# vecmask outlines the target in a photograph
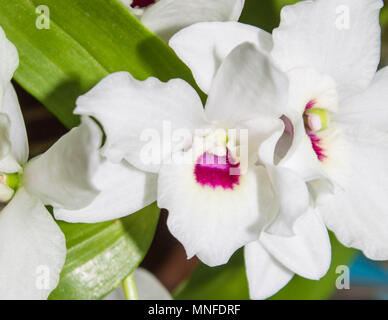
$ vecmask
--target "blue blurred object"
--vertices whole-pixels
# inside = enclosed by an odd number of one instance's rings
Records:
[[[382,262],[378,262],[370,260],[360,253],[356,258],[350,267],[350,279],[351,287],[355,287],[362,288],[363,291],[368,292],[369,299],[388,300],[388,266],[383,264]]]
[[[388,286],[388,268],[381,263],[367,259],[364,255],[360,254],[356,258],[353,263],[350,267],[350,277],[352,285],[382,286]]]

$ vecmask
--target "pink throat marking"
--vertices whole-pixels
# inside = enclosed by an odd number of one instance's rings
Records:
[[[315,106],[316,102],[315,100],[311,100],[306,104],[305,109],[305,111],[309,110],[313,108]]]
[[[239,185],[240,172],[239,163],[233,164],[230,162],[230,158],[233,163],[233,159],[229,155],[229,150],[226,156],[219,156],[206,152],[199,157],[195,166],[194,171],[195,178],[198,183],[203,186],[209,186],[215,189],[217,187],[221,187],[224,189],[234,189],[234,185]]]
[[[319,161],[323,161],[328,157],[325,155],[325,151],[321,146],[321,139],[314,133],[306,129],[306,132],[309,137],[312,144],[313,149],[318,158]],[[311,100],[306,104],[305,111],[312,109],[315,106],[316,102],[315,100]]]
[[[149,6],[150,5],[154,4],[157,1],[155,0],[133,0],[132,4],[131,5],[132,8],[144,8]]]
[[[327,158],[324,152],[324,149],[320,146],[321,144],[321,139],[315,134],[311,132],[307,132],[307,134],[309,137],[312,144],[313,149],[318,158],[318,160],[322,162],[323,161]]]

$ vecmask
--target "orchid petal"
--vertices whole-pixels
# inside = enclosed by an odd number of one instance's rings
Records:
[[[72,222],[93,223],[106,221],[120,218],[136,212],[152,203],[156,201],[157,195],[157,175],[150,173],[146,173],[136,169],[124,161],[118,164],[105,161],[99,168],[94,177],[94,185],[102,192],[87,206],[78,210],[56,209],[54,212],[56,219]]]
[[[12,77],[19,63],[19,58],[16,47],[8,40],[2,28],[0,26],[0,108],[2,105],[1,100],[5,89]]]
[[[296,221],[293,228],[294,236],[286,237],[271,234],[267,232],[262,233],[259,240],[272,256],[273,256],[282,264],[290,270],[301,276],[309,279],[318,280],[326,274],[330,266],[331,260],[331,249],[330,240],[325,226],[319,215],[315,213],[313,209],[310,209]]]
[[[388,66],[378,71],[370,86],[363,92],[357,95],[351,97],[343,102],[339,111],[335,118],[336,121],[346,124],[351,124],[368,125],[382,131],[388,132],[387,120],[388,118],[388,109],[387,105],[388,97]]]
[[[249,43],[244,43],[236,48],[230,53],[221,66],[213,82],[205,109],[206,115],[209,120],[230,124],[239,121],[250,119],[256,116],[270,116],[274,118],[280,118],[284,113],[287,105],[288,93],[288,81],[287,76],[272,66],[269,58],[256,49],[254,45]]]
[[[185,247],[188,257],[196,255],[205,263],[211,266],[220,265],[226,263],[234,252],[241,247],[258,238],[259,232],[265,221],[267,208],[272,202],[272,194],[268,188],[269,183],[267,175],[264,169],[259,167],[250,169],[247,173],[241,176],[239,185],[235,185],[233,189],[226,189],[219,187],[203,186],[196,181],[193,164],[183,164],[179,165],[164,165],[159,173],[158,192],[158,206],[169,210],[168,225],[171,232]]]
[[[386,173],[388,158],[388,134],[366,127],[342,125],[341,129],[345,136],[345,140],[348,145],[346,166],[351,168],[337,171],[342,174],[347,173],[345,178],[341,178],[342,183],[342,192],[338,192],[332,197],[328,196],[320,202],[319,211],[329,229],[333,230],[337,237],[344,245],[362,250],[365,255],[374,260],[388,260],[388,208],[385,200],[388,189],[388,181]]]
[[[276,293],[285,286],[293,278],[294,273],[286,268],[268,253],[268,252],[258,240],[245,246],[244,251],[246,270],[248,280],[250,296],[253,299],[259,300],[268,298]]]
[[[47,205],[51,205],[55,208],[63,208],[72,210],[82,208],[89,204],[97,195],[98,191],[92,183],[92,179],[101,162],[99,151],[102,139],[102,134],[100,129],[96,123],[91,119],[85,117],[82,120],[82,124],[65,135],[46,152],[28,162],[25,168],[23,181],[27,191],[41,199]]]
[[[9,83],[6,89],[3,104],[2,112],[8,115],[10,122],[9,134],[9,138],[11,143],[12,154],[19,164],[23,165],[28,161],[29,151],[28,142],[26,129],[23,117],[15,91],[11,83]]]
[[[199,87],[208,94],[210,90],[212,82],[220,66],[224,60],[234,48],[245,42],[249,42],[257,46],[257,48],[265,54],[269,54],[272,49],[272,35],[256,27],[240,23],[232,22],[216,22],[206,23],[196,24],[182,30],[173,36],[169,42],[169,44],[180,58],[189,66]]]
[[[66,246],[64,236],[50,214],[38,199],[29,195],[22,187],[10,202],[0,213],[0,299],[46,299],[51,291],[57,286],[60,272],[65,262]]]
[[[149,29],[161,37],[162,39],[167,40],[174,34],[180,30],[191,25],[199,22],[222,21],[237,21],[241,14],[245,0],[214,0],[210,1],[204,0],[198,0],[194,1],[190,0],[160,0],[145,10],[141,20]]]
[[[171,153],[174,147],[157,139],[170,139],[164,136],[165,125],[170,132],[183,128],[191,132],[202,127],[204,123],[204,113],[201,101],[195,90],[182,80],[176,79],[164,83],[155,78],[150,78],[142,82],[134,79],[129,73],[119,72],[108,76],[89,92],[77,99],[76,113],[93,116],[101,123],[106,134],[106,141],[102,151],[109,160],[118,163],[124,158],[134,166],[141,170],[157,173],[163,159]],[[155,141],[163,149],[150,159],[144,157],[142,152],[147,144]]]

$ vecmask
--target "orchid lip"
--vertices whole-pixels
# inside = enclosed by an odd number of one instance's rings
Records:
[[[229,149],[228,151],[227,149],[226,156],[220,156],[207,152],[204,153],[198,158],[194,168],[194,175],[197,183],[202,186],[206,186],[210,187],[214,189],[220,187],[226,190],[233,190],[240,182],[240,177],[241,173],[240,168],[240,163],[236,163],[235,159],[233,159],[230,155]]]

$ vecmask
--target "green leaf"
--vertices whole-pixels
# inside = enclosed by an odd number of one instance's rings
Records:
[[[280,20],[275,2],[273,0],[267,1],[249,0],[245,0],[245,5],[241,16],[239,21],[244,23],[256,26],[269,32],[271,32],[274,28],[278,26]]]
[[[71,224],[60,222],[59,225],[66,236],[67,250],[66,262],[61,274],[59,285],[50,295],[49,299],[98,299],[102,298],[115,288],[120,285],[121,281],[134,271],[144,257],[153,239],[159,215],[159,211],[154,204],[139,212],[119,220],[95,224]]]
[[[381,18],[380,16],[381,26],[385,28],[386,28],[388,24],[388,8],[387,6],[383,8],[381,12]]]
[[[17,47],[20,57],[20,65],[15,75],[16,81],[41,102],[69,128],[78,124],[78,118],[72,114],[77,97],[86,92],[107,74],[118,71],[129,71],[136,79],[143,80],[153,75],[164,81],[174,78],[183,78],[199,91],[188,68],[180,61],[172,50],[161,40],[149,31],[117,0],[45,0],[44,4],[50,9],[50,29],[37,29],[36,24],[38,16],[35,6],[43,4],[41,0],[0,0],[0,23],[9,38]]]
[[[199,265],[190,278],[175,294],[175,299],[187,299],[191,300],[200,299],[209,300],[228,299],[235,299],[240,300],[249,299],[249,295],[244,263],[243,252],[241,249],[232,258],[227,265],[214,268],[207,267],[203,264]],[[281,299],[286,300],[290,299],[302,300],[328,299],[333,292],[335,287],[335,280],[338,276],[336,269],[338,265],[346,265],[354,256],[357,250],[347,248],[340,244],[333,234],[330,234],[332,246],[332,262],[331,267],[326,276],[319,281],[314,281],[295,276],[290,283],[270,299],[276,300]]]
[[[251,0],[246,0],[245,3],[244,9],[239,21],[248,24],[256,26],[266,31],[270,32],[279,25],[280,21],[280,12],[282,8],[287,5],[294,4],[300,0],[269,0],[265,1]]]

